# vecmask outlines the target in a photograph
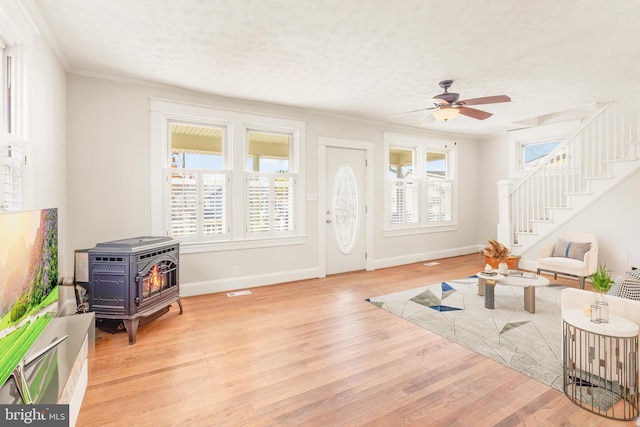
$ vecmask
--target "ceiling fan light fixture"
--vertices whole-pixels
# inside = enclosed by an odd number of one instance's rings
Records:
[[[456,117],[459,113],[458,109],[450,107],[444,108],[441,107],[432,113],[434,118],[445,122]]]

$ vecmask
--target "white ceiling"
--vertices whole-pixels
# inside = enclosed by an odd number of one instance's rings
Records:
[[[435,129],[480,136],[493,134],[534,122],[543,123],[560,113],[576,109],[582,114],[598,103],[640,93],[640,0],[308,0],[32,0],[44,19],[71,72],[89,72],[143,80],[230,97],[273,103],[419,127],[428,113],[415,113],[388,120],[392,114],[430,106],[429,99],[442,92],[437,82],[446,79],[455,80],[451,91],[460,93],[463,99],[505,94],[513,98],[511,103],[474,106],[495,115],[484,122],[460,116],[448,123],[436,122],[427,125]]]

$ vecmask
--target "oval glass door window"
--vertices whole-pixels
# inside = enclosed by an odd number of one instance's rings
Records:
[[[353,250],[356,240],[358,224],[358,192],[355,179],[355,175],[350,164],[344,164],[339,168],[336,178],[334,194],[334,227],[336,239],[338,247],[342,253],[347,254]]]

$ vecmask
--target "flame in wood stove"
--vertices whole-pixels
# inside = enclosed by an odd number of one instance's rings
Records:
[[[151,269],[149,273],[149,281],[150,293],[158,292],[162,288],[162,284],[164,277],[158,264],[155,264]]]

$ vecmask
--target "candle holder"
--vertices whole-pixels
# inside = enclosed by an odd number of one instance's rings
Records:
[[[600,320],[600,314],[601,306],[597,304],[592,304],[591,307],[591,322],[597,323],[601,323]]]
[[[597,301],[597,303],[596,303],[599,308],[599,323],[608,323],[609,321],[609,310],[608,303],[604,301]]]

